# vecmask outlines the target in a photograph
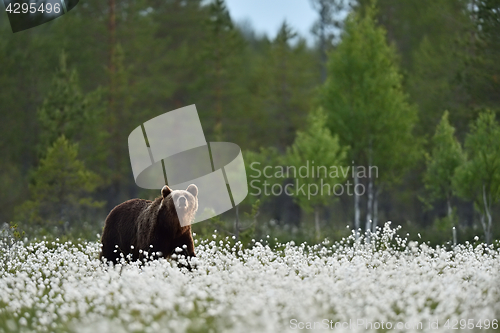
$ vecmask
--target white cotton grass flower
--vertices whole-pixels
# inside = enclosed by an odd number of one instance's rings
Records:
[[[439,327],[431,332],[447,332],[445,320],[475,319],[473,321],[500,319],[500,258],[498,247],[474,243],[459,244],[450,250],[443,246],[434,248],[422,242],[399,237],[397,228],[387,223],[371,235],[371,243],[366,245],[362,234],[357,241],[355,232],[339,241],[314,245],[276,242],[274,247],[263,241],[252,240],[252,247],[246,250],[242,243],[231,238],[200,240],[196,243],[196,256],[190,263],[198,268],[190,272],[170,260],[154,260],[141,266],[138,262],[105,267],[97,258],[100,248],[99,242],[65,243],[44,240],[31,243],[17,242],[4,252],[5,244],[0,243],[0,331],[26,332],[31,331],[118,332],[185,332],[189,331],[240,332],[279,332],[296,331],[292,322],[313,323],[327,319],[335,322],[363,320],[368,323],[422,322],[424,329],[414,331],[427,331],[428,323],[439,319]],[[377,331],[361,326],[342,331],[356,332]],[[407,329],[391,329],[396,332],[412,331]]]

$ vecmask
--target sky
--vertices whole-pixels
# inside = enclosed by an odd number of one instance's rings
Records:
[[[251,25],[257,33],[266,33],[268,37],[273,38],[275,37],[279,28],[285,19],[295,31],[308,40],[308,43],[312,43],[314,38],[310,31],[313,24],[316,20],[318,15],[313,9],[310,0],[226,0],[227,7],[234,22],[239,23],[246,20],[250,21]]]

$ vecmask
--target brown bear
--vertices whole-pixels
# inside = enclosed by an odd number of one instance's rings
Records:
[[[198,189],[196,185],[192,184],[185,190],[171,190],[166,184],[161,191],[161,195],[153,201],[141,199],[135,199],[129,200],[113,208],[106,219],[101,240],[102,248],[99,258],[104,258],[114,263],[120,262],[121,252],[126,259],[129,254],[132,260],[138,260],[153,259],[161,257],[170,258],[177,248],[181,248],[184,255],[188,258],[195,257],[194,246],[191,230],[191,225],[198,207]],[[191,268],[188,262],[187,268]]]

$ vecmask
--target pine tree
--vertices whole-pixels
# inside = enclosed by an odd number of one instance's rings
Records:
[[[79,83],[78,72],[74,69],[69,69],[67,64],[68,58],[66,52],[61,52],[59,66],[53,77],[51,86],[41,106],[37,111],[37,117],[40,127],[40,139],[37,147],[39,156],[43,155],[56,139],[63,135],[70,141],[80,143],[80,154],[91,165],[102,164],[105,158],[105,152],[102,143],[107,138],[103,126],[104,115],[102,101],[103,91],[99,88],[87,94],[82,93]]]
[[[51,87],[37,114],[40,125],[41,131],[38,149],[40,153],[44,152],[54,143],[56,139],[63,135],[72,140],[77,141],[83,139],[85,126],[89,124],[96,115],[96,108],[99,98],[98,91],[92,94],[86,95],[82,93],[78,83],[78,75],[76,69],[70,70],[67,66],[67,56],[65,52],[61,52],[59,67],[53,77]]]
[[[327,74],[326,71],[327,56],[327,52],[331,50],[335,42],[338,42],[343,25],[344,13],[349,11],[353,5],[350,0],[311,0],[311,3],[319,15],[319,19],[314,24],[312,30],[313,34],[317,36],[319,40],[319,48],[321,67],[321,82],[325,82]]]
[[[107,194],[108,210],[112,209],[117,204],[126,198],[126,194],[122,189],[132,182],[132,177],[124,178],[130,171],[130,160],[129,160],[127,139],[131,129],[125,125],[131,123],[132,117],[129,107],[132,101],[130,94],[130,88],[128,82],[128,68],[124,65],[125,61],[123,49],[120,44],[113,46],[111,64],[112,67],[108,68],[110,79],[110,85],[108,91],[108,99],[106,116],[104,117],[105,121],[105,127],[107,132],[101,143],[106,154],[107,168],[104,168],[106,177],[108,181]]]
[[[27,222],[35,226],[45,228],[61,226],[67,221],[72,227],[83,220],[85,209],[103,207],[103,202],[94,201],[90,196],[101,183],[98,175],[88,170],[78,158],[78,145],[70,143],[63,134],[48,148],[44,158],[40,162],[39,166],[31,173],[30,198],[16,209],[17,221]]]
[[[297,130],[303,128],[311,103],[314,89],[319,80],[315,74],[319,68],[314,60],[315,56],[307,47],[305,41],[284,21],[273,41],[266,44],[264,55],[258,59],[256,71],[255,93],[256,111],[254,118],[256,135],[261,139],[262,144],[275,146],[283,153],[288,145],[292,144]]]
[[[470,41],[464,60],[466,65],[463,71],[464,79],[470,98],[470,107],[479,109],[481,108],[500,109],[500,38],[499,34],[500,28],[500,0],[468,0],[469,6],[472,10],[470,14],[473,20],[474,27],[470,31],[467,36]]]
[[[207,23],[208,33],[204,48],[205,70],[207,70],[206,77],[207,89],[209,86],[210,97],[215,112],[214,116],[215,122],[213,131],[216,141],[222,141],[223,135],[223,119],[232,113],[237,105],[231,105],[229,101],[233,98],[235,94],[234,83],[236,78],[235,67],[234,66],[241,54],[244,44],[239,32],[234,26],[225,4],[224,0],[213,0],[208,6],[208,16]]]

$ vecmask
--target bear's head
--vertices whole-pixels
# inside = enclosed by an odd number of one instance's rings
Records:
[[[166,184],[161,191],[163,199],[162,205],[166,206],[169,213],[173,214],[177,214],[181,226],[187,226],[191,224],[194,219],[195,214],[198,208],[198,189],[196,185],[192,184],[187,187],[187,190],[171,190]]]

